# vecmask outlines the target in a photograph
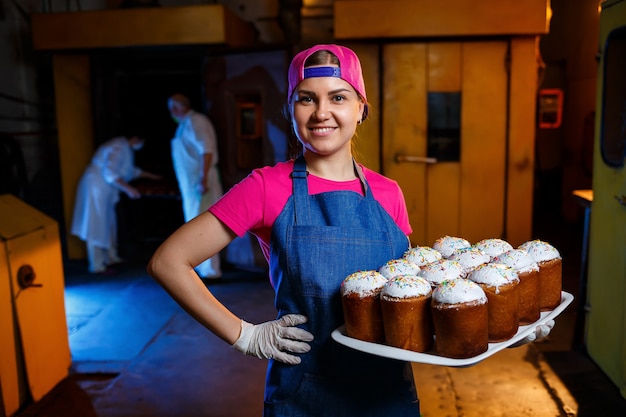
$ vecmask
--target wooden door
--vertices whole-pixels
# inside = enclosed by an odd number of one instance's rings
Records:
[[[616,385],[626,399],[626,274],[626,75],[626,0],[603,6],[600,19],[600,45],[602,45],[596,108],[596,124],[593,181],[593,199],[591,213],[588,280],[588,296],[586,308],[589,312],[587,324],[587,348],[590,355]]]
[[[384,174],[398,181],[405,195],[413,232],[410,239],[413,245],[432,245],[435,239],[446,234],[463,237],[473,243],[483,238],[502,237],[505,229],[505,186],[506,182],[508,75],[507,67],[508,43],[503,41],[484,41],[480,42],[444,42],[387,44],[382,47],[382,170]]]

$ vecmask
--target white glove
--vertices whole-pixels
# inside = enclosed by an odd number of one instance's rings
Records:
[[[555,320],[549,320],[545,323],[537,326],[534,332],[532,332],[527,336],[519,341],[511,345],[510,347],[518,347],[532,342],[539,341],[545,338],[549,335],[551,330],[555,324]]]
[[[255,325],[241,320],[241,332],[239,337],[232,347],[241,352],[248,355],[255,356],[261,359],[268,359],[272,358],[284,363],[293,365],[301,363],[301,358],[286,352],[301,353],[307,353],[311,348],[308,343],[314,339],[313,335],[307,331],[294,326],[305,323],[307,319],[305,316],[297,314],[288,314],[277,320]]]

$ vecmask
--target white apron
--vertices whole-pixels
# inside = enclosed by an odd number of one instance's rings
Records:
[[[172,161],[181,194],[184,219],[187,222],[206,210],[222,196],[222,188],[217,166],[218,157],[216,150],[213,159],[213,164],[209,170],[208,183],[209,191],[204,194],[199,194],[199,182],[201,174],[203,161],[202,154],[195,137],[191,123],[191,115],[182,120],[176,131],[176,135],[171,142]],[[196,267],[196,270],[201,277],[213,277],[221,274],[219,254]]]

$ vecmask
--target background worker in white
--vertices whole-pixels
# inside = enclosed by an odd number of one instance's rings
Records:
[[[121,191],[127,194],[129,198],[136,199],[140,197],[139,191],[129,183],[132,179],[139,178],[161,179],[161,176],[142,170],[134,165],[134,152],[142,148],[144,144],[144,139],[134,135],[112,138],[99,146],[92,159],[81,178],[77,189],[71,233],[86,241],[89,266],[89,271],[93,273],[102,273],[106,271],[108,266],[121,262],[117,252],[117,220],[115,208]]]
[[[217,167],[219,159],[215,129],[207,116],[193,110],[187,97],[181,94],[173,94],[168,101],[168,107],[171,117],[179,124],[171,144],[173,166],[177,179],[182,199],[184,220],[187,222],[206,210],[223,195]],[[201,278],[217,278],[221,276],[220,258],[218,254],[195,267],[196,271]]]

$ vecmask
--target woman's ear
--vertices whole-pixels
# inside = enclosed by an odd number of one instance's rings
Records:
[[[363,101],[360,101],[359,108],[359,113],[358,124],[361,124],[364,118],[365,104]]]

